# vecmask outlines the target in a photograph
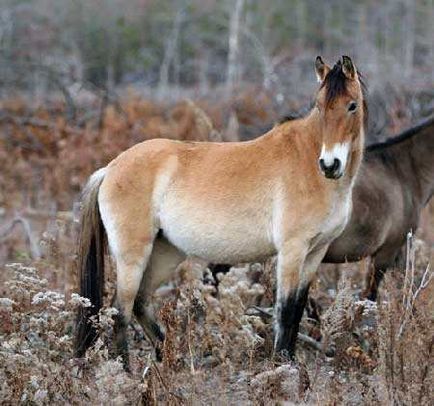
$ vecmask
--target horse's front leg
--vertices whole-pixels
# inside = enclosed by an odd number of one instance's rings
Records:
[[[299,325],[307,299],[309,284],[300,280],[301,273],[306,255],[306,250],[294,244],[286,243],[280,250],[278,254],[277,265],[277,280],[275,308],[274,333],[275,331],[274,348],[275,352],[286,356],[293,357],[295,352],[295,345],[297,337]]]
[[[275,352],[293,358],[295,354],[295,347],[300,323],[308,298],[309,286],[326,251],[326,247],[319,248],[312,251],[308,249],[310,247],[302,247],[295,244],[287,244],[279,251],[277,265],[277,285],[275,311]]]

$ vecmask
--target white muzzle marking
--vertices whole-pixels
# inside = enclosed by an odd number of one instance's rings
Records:
[[[331,166],[334,162],[336,158],[340,161],[340,165],[339,176],[342,176],[345,170],[348,158],[349,151],[350,147],[350,142],[345,142],[343,143],[338,143],[334,144],[332,150],[326,150],[325,145],[323,144],[320,156],[326,166]]]

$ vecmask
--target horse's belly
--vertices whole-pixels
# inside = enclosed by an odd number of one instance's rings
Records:
[[[275,250],[268,221],[260,216],[253,214],[249,216],[241,210],[215,210],[183,205],[178,200],[177,204],[165,204],[159,214],[160,226],[163,233],[170,242],[188,255],[196,256],[217,263],[232,263],[249,262],[266,258],[274,254]]]

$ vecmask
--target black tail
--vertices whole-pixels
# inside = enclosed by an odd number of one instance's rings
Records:
[[[95,173],[91,178],[85,190],[83,204],[81,219],[81,229],[78,246],[78,269],[80,284],[80,296],[90,299],[91,307],[81,307],[78,314],[76,327],[75,348],[75,357],[83,357],[86,351],[97,339],[98,333],[91,319],[92,316],[97,316],[102,306],[104,281],[104,256],[106,243],[106,239],[104,227],[101,218],[98,205],[98,192],[104,176],[104,171],[102,170]]]

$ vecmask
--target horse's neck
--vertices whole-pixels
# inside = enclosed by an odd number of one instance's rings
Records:
[[[422,130],[416,135],[398,144],[388,147],[386,153],[391,155],[399,172],[401,182],[405,182],[407,189],[411,190],[413,197],[419,205],[424,206],[433,194],[434,186],[434,130],[431,126]]]
[[[421,204],[425,205],[431,197],[434,191],[434,125],[427,127],[411,139],[409,153],[414,174],[417,178],[415,181],[419,185]]]

